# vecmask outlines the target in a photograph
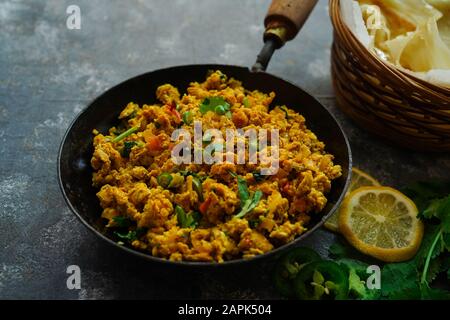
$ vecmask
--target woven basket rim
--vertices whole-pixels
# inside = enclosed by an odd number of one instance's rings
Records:
[[[450,95],[450,86],[442,85],[424,80],[415,75],[396,66],[390,62],[384,60],[373,51],[365,47],[342,19],[340,7],[340,0],[329,0],[329,5],[330,15],[336,37],[336,35],[347,43],[351,43],[352,48],[358,53],[358,56],[362,56],[372,61],[373,65],[379,69],[383,69],[399,80],[411,86],[416,90],[420,90],[427,91],[427,93],[434,95],[439,99],[449,99]]]

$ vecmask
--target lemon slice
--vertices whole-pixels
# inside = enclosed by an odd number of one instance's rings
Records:
[[[350,193],[359,188],[365,186],[380,186],[380,183],[374,178],[368,174],[356,168],[352,168],[352,176],[350,185],[348,191],[346,195],[350,194]],[[339,233],[338,219],[340,210],[338,209],[330,216],[324,224],[325,227],[331,231]]]
[[[387,262],[398,262],[407,260],[413,257],[419,248],[423,235],[424,225],[417,217],[418,210],[413,201],[397,190],[387,187],[378,187],[361,187],[354,191],[344,200],[339,217],[339,229],[350,244],[363,253]]]

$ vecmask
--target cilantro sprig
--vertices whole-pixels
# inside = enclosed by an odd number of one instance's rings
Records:
[[[137,240],[143,236],[147,231],[147,229],[145,228],[136,228],[136,230],[129,230],[128,232],[124,233],[118,232],[120,231],[115,231],[114,233],[117,237],[130,243],[134,242],[133,241]]]
[[[238,214],[235,215],[235,218],[241,218],[253,210],[259,203],[263,195],[262,190],[256,190],[252,195],[248,188],[247,183],[245,179],[232,172],[229,173],[237,179],[238,195],[240,199],[241,205],[241,209]]]
[[[125,141],[124,144],[123,148],[120,151],[121,156],[125,158],[128,158],[130,154],[133,147],[136,146],[141,147],[145,144],[143,142],[139,141]]]
[[[210,97],[204,99],[200,106],[200,111],[203,115],[210,111],[214,112],[220,115],[224,115],[228,117],[229,118],[231,118],[230,105],[230,104],[226,102],[224,98],[220,97]]]
[[[194,212],[186,213],[182,207],[178,205],[175,207],[175,211],[177,218],[178,223],[180,227],[185,228],[196,228],[198,225],[201,219],[202,215],[198,212]]]
[[[434,284],[435,280],[441,275],[450,280],[450,182],[419,182],[401,190],[415,202],[419,210],[419,218],[425,223],[425,231],[421,246],[415,257],[411,260],[399,263],[387,263],[383,266],[381,274],[382,283],[381,288],[381,298],[396,300],[403,299],[450,299],[450,291],[442,288],[437,288]],[[338,242],[332,245],[329,250],[331,256],[335,258],[354,258],[360,262],[363,261],[373,264],[373,261],[357,252],[349,245]]]

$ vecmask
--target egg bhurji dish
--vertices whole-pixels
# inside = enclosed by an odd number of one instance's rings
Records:
[[[99,189],[97,196],[103,209],[102,216],[107,222],[106,229],[111,231],[118,241],[155,256],[172,260],[221,262],[228,260],[251,257],[262,254],[291,241],[306,230],[311,215],[320,214],[327,202],[326,194],[330,191],[333,180],[341,176],[341,166],[333,164],[333,156],[325,151],[325,146],[306,126],[304,117],[285,106],[278,106],[269,111],[269,106],[275,97],[275,93],[268,94],[246,90],[239,81],[216,71],[211,73],[203,83],[192,82],[184,95],[180,96],[178,89],[169,84],[159,86],[155,94],[161,103],[139,106],[131,101],[120,114],[118,126],[110,128],[108,134],[104,135],[94,130],[94,151],[91,161],[93,169],[93,186]],[[260,174],[261,164],[224,162],[211,164],[176,164],[171,158],[171,151],[176,143],[170,139],[174,129],[182,128],[193,133],[195,121],[201,121],[203,131],[214,127],[225,134],[225,129],[279,129],[279,168],[275,175],[264,176]]]

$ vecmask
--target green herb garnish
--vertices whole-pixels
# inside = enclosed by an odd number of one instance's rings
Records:
[[[131,243],[136,240],[137,240],[144,235],[147,231],[147,229],[145,228],[138,228],[135,230],[131,230],[126,233],[114,232],[115,235],[121,239],[128,241],[130,243]]]
[[[124,142],[124,145],[120,152],[121,156],[125,158],[129,157],[131,150],[134,146],[138,145],[138,143],[134,141],[128,141]]]
[[[196,212],[186,213],[182,207],[178,205],[176,205],[175,209],[175,213],[176,213],[179,226],[183,228],[193,228],[197,227],[199,222],[201,218],[202,217],[200,213]]]
[[[158,184],[162,187],[166,189],[168,188],[173,179],[172,175],[169,173],[165,172],[158,175],[157,180]]]
[[[117,216],[112,218],[116,226],[120,228],[127,228],[131,226],[132,224],[132,220],[128,217],[121,216]]]
[[[192,176],[200,180],[201,182],[205,181],[208,177],[207,175],[199,175],[195,172],[187,170],[183,170],[178,172],[179,174],[185,177],[190,176]]]
[[[261,172],[256,171],[252,173],[253,177],[254,178],[256,182],[261,182],[267,179],[269,177],[266,175],[262,175]]]
[[[234,217],[239,218],[240,218],[244,217],[247,213],[251,212],[258,204],[263,195],[262,191],[258,190],[252,195],[252,197],[251,198],[245,201],[243,206],[242,207],[240,212]]]
[[[250,228],[255,229],[261,222],[261,220],[259,219],[252,219],[248,221],[248,223],[250,227]]]
[[[238,193],[239,199],[240,197],[241,208],[240,212],[234,218],[243,218],[246,214],[250,212],[257,206],[261,199],[263,194],[261,190],[257,190],[251,195],[249,190],[247,184],[246,180],[236,174],[232,172],[229,172],[232,176],[237,178]]]
[[[448,276],[450,272],[450,183],[420,182],[403,189],[403,192],[413,200],[419,209],[419,216],[425,224],[425,233],[419,250],[413,259],[399,263],[386,263],[382,268],[381,276],[382,282],[381,290],[371,290],[365,291],[355,282],[353,289],[361,299],[374,299],[378,298],[374,293],[381,291],[381,298],[393,300],[416,299],[450,299],[450,290],[436,287],[433,282],[439,275]],[[370,259],[355,251],[351,246],[337,243],[330,246],[330,254],[334,257],[355,257],[359,260],[366,261]],[[353,273],[353,282],[357,278]],[[361,275],[355,271],[362,281]],[[369,265],[374,263],[370,260]]]
[[[205,98],[200,106],[200,111],[203,115],[210,111],[215,112],[221,115],[225,115],[230,111],[230,107],[229,103],[226,102],[224,98],[220,97],[208,97],[210,98]]]

